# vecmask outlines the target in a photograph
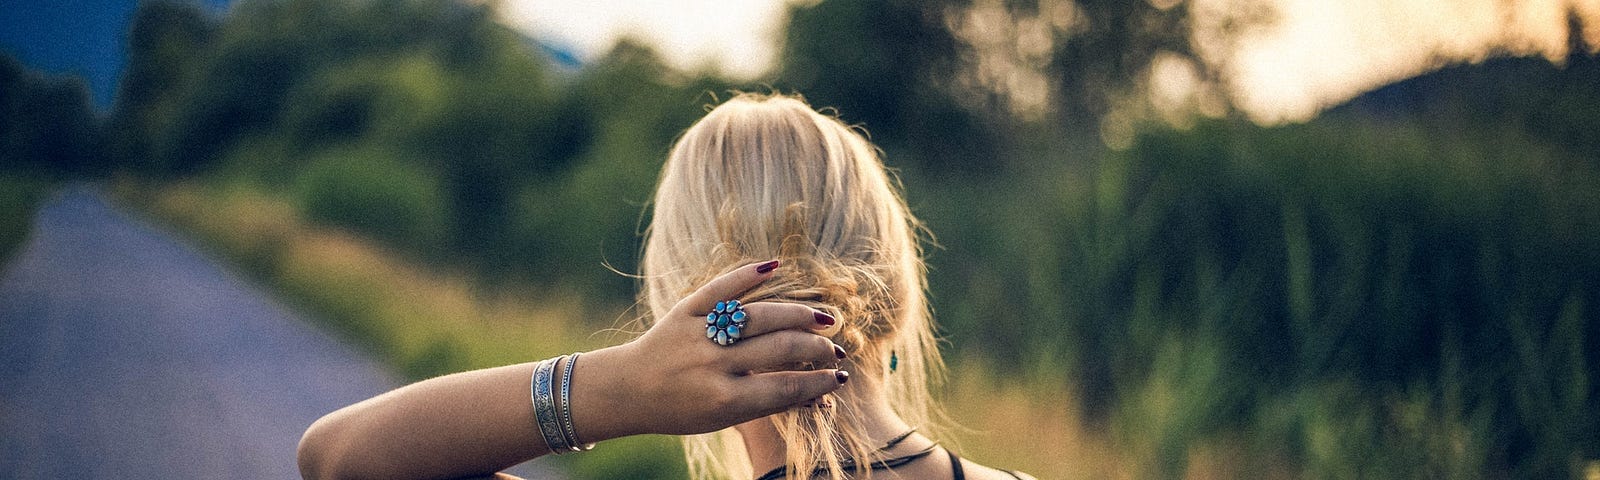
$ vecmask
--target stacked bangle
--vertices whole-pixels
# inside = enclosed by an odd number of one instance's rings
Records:
[[[594,447],[594,443],[584,443],[579,440],[575,432],[570,404],[570,394],[574,369],[581,352],[575,352],[568,357],[565,366],[562,381],[560,405],[559,411],[560,419],[568,446],[574,452],[578,452],[590,450]]]
[[[553,395],[553,372],[555,364],[561,357],[557,357],[538,362],[535,366],[532,379],[532,401],[534,409],[535,421],[551,453],[564,453],[568,447],[558,425]]]
[[[536,423],[543,438],[552,453],[557,454],[590,450],[594,447],[594,443],[583,444],[577,437],[572,419],[570,397],[572,379],[575,363],[580,354],[576,353],[566,356],[560,356],[538,362],[535,366],[532,378],[532,400]],[[563,369],[559,403],[557,403],[554,384],[555,370],[558,363],[563,365]]]

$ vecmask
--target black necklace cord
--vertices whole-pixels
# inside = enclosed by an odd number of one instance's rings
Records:
[[[930,455],[938,446],[937,441],[927,448],[907,455],[874,461],[870,464],[869,469],[874,470],[884,470],[896,468]],[[892,438],[882,447],[874,452],[881,452],[891,449],[904,441],[917,431],[916,426],[907,431]],[[784,478],[786,467],[780,466],[760,476],[755,480],[778,480]],[[827,474],[827,467],[819,465],[812,470],[811,477]],[[857,465],[854,459],[845,459],[840,462],[840,467],[848,469],[853,468]]]
[[[916,427],[912,427],[907,431],[892,438],[882,447],[877,450],[878,452],[886,451],[894,447],[908,438],[919,429]]]

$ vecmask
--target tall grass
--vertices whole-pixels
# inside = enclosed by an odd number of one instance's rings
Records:
[[[1223,121],[1202,123],[1192,130],[1150,129],[1129,150],[1098,158],[1037,162],[998,183],[972,186],[912,185],[941,195],[922,200],[925,216],[945,247],[935,253],[932,286],[950,335],[988,353],[1015,376],[1048,370],[1076,391],[1088,419],[1102,422],[1142,475],[1176,477],[1198,468],[1195,453],[1222,444],[1248,454],[1233,466],[1258,477],[1282,470],[1309,477],[1464,477],[1571,478],[1600,453],[1596,360],[1600,360],[1600,228],[1600,176],[1592,153],[1566,151],[1513,128],[1485,133],[1409,122],[1352,122],[1329,118],[1305,125],[1265,128]]]

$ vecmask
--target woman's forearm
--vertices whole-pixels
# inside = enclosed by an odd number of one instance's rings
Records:
[[[304,478],[447,478],[490,474],[549,452],[537,431],[530,400],[530,378],[534,363],[525,363],[448,375],[412,384],[333,412],[314,423],[303,436],[299,449],[300,467]]]
[[[413,478],[452,478],[486,476],[551,451],[538,431],[530,389],[535,362],[451,374],[412,384],[330,413],[313,424],[302,438],[298,452],[302,476],[308,479]],[[577,363],[571,391],[572,410],[577,436],[585,443],[650,432],[647,420],[651,405],[661,399],[639,395],[656,389],[635,385],[637,369],[628,367],[641,362],[631,357],[628,344],[586,352]],[[557,376],[554,387],[560,389],[561,376]]]

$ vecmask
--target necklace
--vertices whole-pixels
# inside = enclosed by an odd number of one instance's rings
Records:
[[[873,461],[868,468],[872,470],[892,469],[907,464],[931,454],[939,446],[936,442],[926,448],[910,454],[902,456]],[[899,444],[917,431],[917,427],[913,427],[907,431],[892,438],[882,447],[873,452],[882,452],[888,450]],[[760,476],[755,480],[778,480],[784,478],[786,467],[780,466]],[[845,459],[840,462],[841,468],[848,469],[855,468],[857,462],[853,459]],[[828,468],[819,465],[812,470],[811,476],[826,474]]]

